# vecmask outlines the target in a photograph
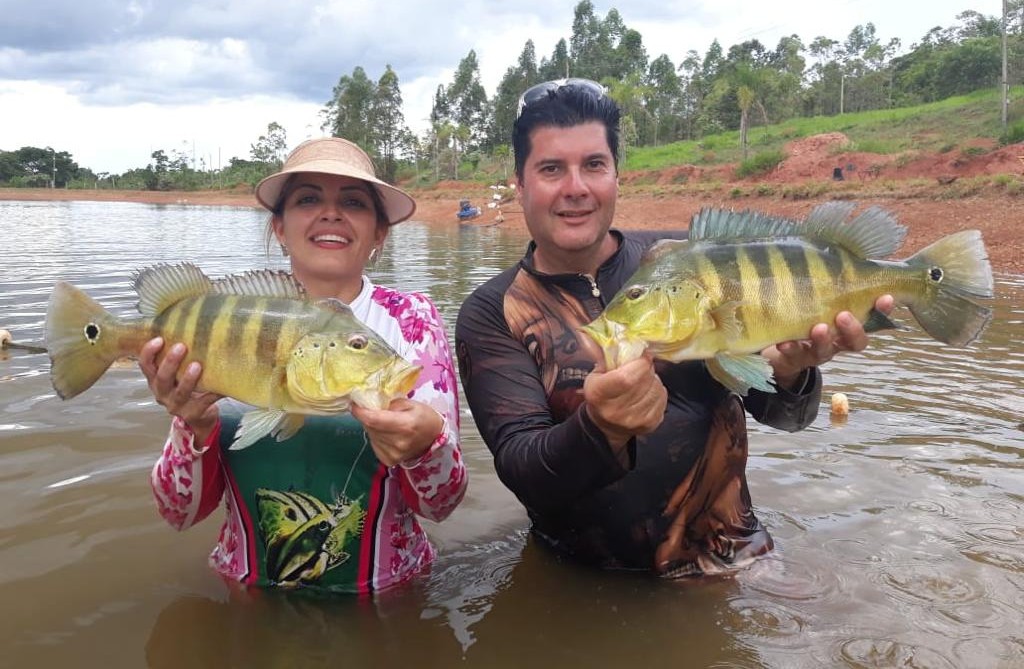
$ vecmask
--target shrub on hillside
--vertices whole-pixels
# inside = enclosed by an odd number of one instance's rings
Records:
[[[741,162],[736,169],[736,175],[741,178],[766,174],[775,169],[786,157],[785,153],[780,150],[773,150],[759,153],[748,159]]]

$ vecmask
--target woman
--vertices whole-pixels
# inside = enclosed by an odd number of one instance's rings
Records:
[[[358,318],[377,332],[408,361],[423,368],[410,397],[395,399],[384,411],[353,406],[351,414],[309,418],[296,435],[280,443],[267,436],[245,450],[228,450],[243,407],[236,401],[197,391],[201,375],[199,363],[191,363],[179,382],[174,380],[186,351],[182,343],[174,343],[158,365],[157,356],[165,342],[153,338],[141,351],[139,364],[156,399],[173,417],[170,435],[151,476],[160,514],[173,526],[182,530],[204,519],[225,499],[228,514],[209,562],[223,576],[249,585],[297,587],[346,592],[371,592],[403,581],[432,561],[435,554],[415,516],[438,521],[448,516],[464,495],[467,478],[458,443],[459,425],[454,369],[444,324],[428,297],[374,286],[364,270],[380,253],[391,226],[412,216],[416,205],[408,194],[377,179],[370,159],[359,147],[339,137],[305,141],[290,154],[281,171],[262,180],[255,191],[258,201],[269,210],[268,237],[273,234],[311,299],[336,298],[348,304]]]

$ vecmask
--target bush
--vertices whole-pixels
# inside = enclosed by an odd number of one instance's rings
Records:
[[[740,163],[736,170],[736,175],[741,178],[765,174],[770,172],[776,168],[786,157],[785,153],[780,150],[774,150],[759,153],[752,157]]]

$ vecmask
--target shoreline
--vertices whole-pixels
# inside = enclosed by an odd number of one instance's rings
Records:
[[[868,196],[853,198],[862,207],[875,205],[891,211],[908,230],[907,239],[897,256],[902,259],[941,237],[963,229],[977,229],[981,231],[995,273],[1024,275],[1024,238],[1019,229],[1024,223],[1024,198],[1001,193],[985,193],[957,199],[939,199],[893,195],[889,197]],[[685,229],[691,217],[703,207],[711,206],[738,209],[753,209],[784,216],[802,218],[815,206],[836,196],[795,200],[774,196],[754,196],[732,197],[713,194],[673,194],[661,192],[645,192],[625,186],[620,189],[615,225],[622,229]],[[503,222],[496,222],[496,210],[486,209],[487,194],[479,184],[446,182],[443,187],[431,190],[409,190],[418,203],[413,220],[435,225],[493,226],[523,234],[527,233],[519,204],[513,201],[502,206]],[[215,191],[142,191],[0,188],[0,201],[99,201],[198,206],[237,206],[261,208],[250,189],[241,189]],[[455,216],[460,199],[473,196],[475,191],[484,193],[473,198],[476,205],[484,207],[482,216],[468,222],[459,222]]]

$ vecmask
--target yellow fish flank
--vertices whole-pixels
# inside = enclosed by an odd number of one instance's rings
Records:
[[[907,231],[886,211],[871,207],[851,220],[854,204],[832,202],[817,207],[803,223],[753,212],[706,209],[694,216],[688,240],[662,240],[644,254],[639,267],[598,318],[582,329],[602,347],[609,370],[648,351],[655,357],[671,361],[704,360],[712,376],[734,392],[745,395],[751,387],[773,393],[771,365],[758,353],[770,345],[806,337],[812,326],[820,322],[833,323],[836,315],[845,309],[860,319],[868,332],[897,326],[874,308],[875,299],[888,293],[909,310],[928,335],[953,346],[965,346],[977,338],[991,319],[991,310],[973,299],[993,297],[993,277],[979,231],[965,230],[941,239],[903,261],[884,260],[900,247]]]
[[[257,408],[244,415],[231,448],[244,448],[270,433],[280,441],[290,437],[303,425],[305,415],[323,415],[348,411],[352,402],[375,408],[386,407],[393,398],[407,395],[422,369],[403,360],[381,337],[357,319],[348,306],[337,299],[311,300],[289,273],[260,270],[213,280],[192,264],[154,266],[136,273],[134,284],[142,318],[123,319],[113,316],[84,292],[65,282],[57,282],[49,301],[45,326],[45,342],[51,361],[51,380],[58,395],[66,400],[90,388],[120,356],[135,357],[145,342],[158,335],[168,342],[184,342],[189,352],[179,369],[182,374],[190,362],[199,361],[202,365],[201,389],[237,399]]]

